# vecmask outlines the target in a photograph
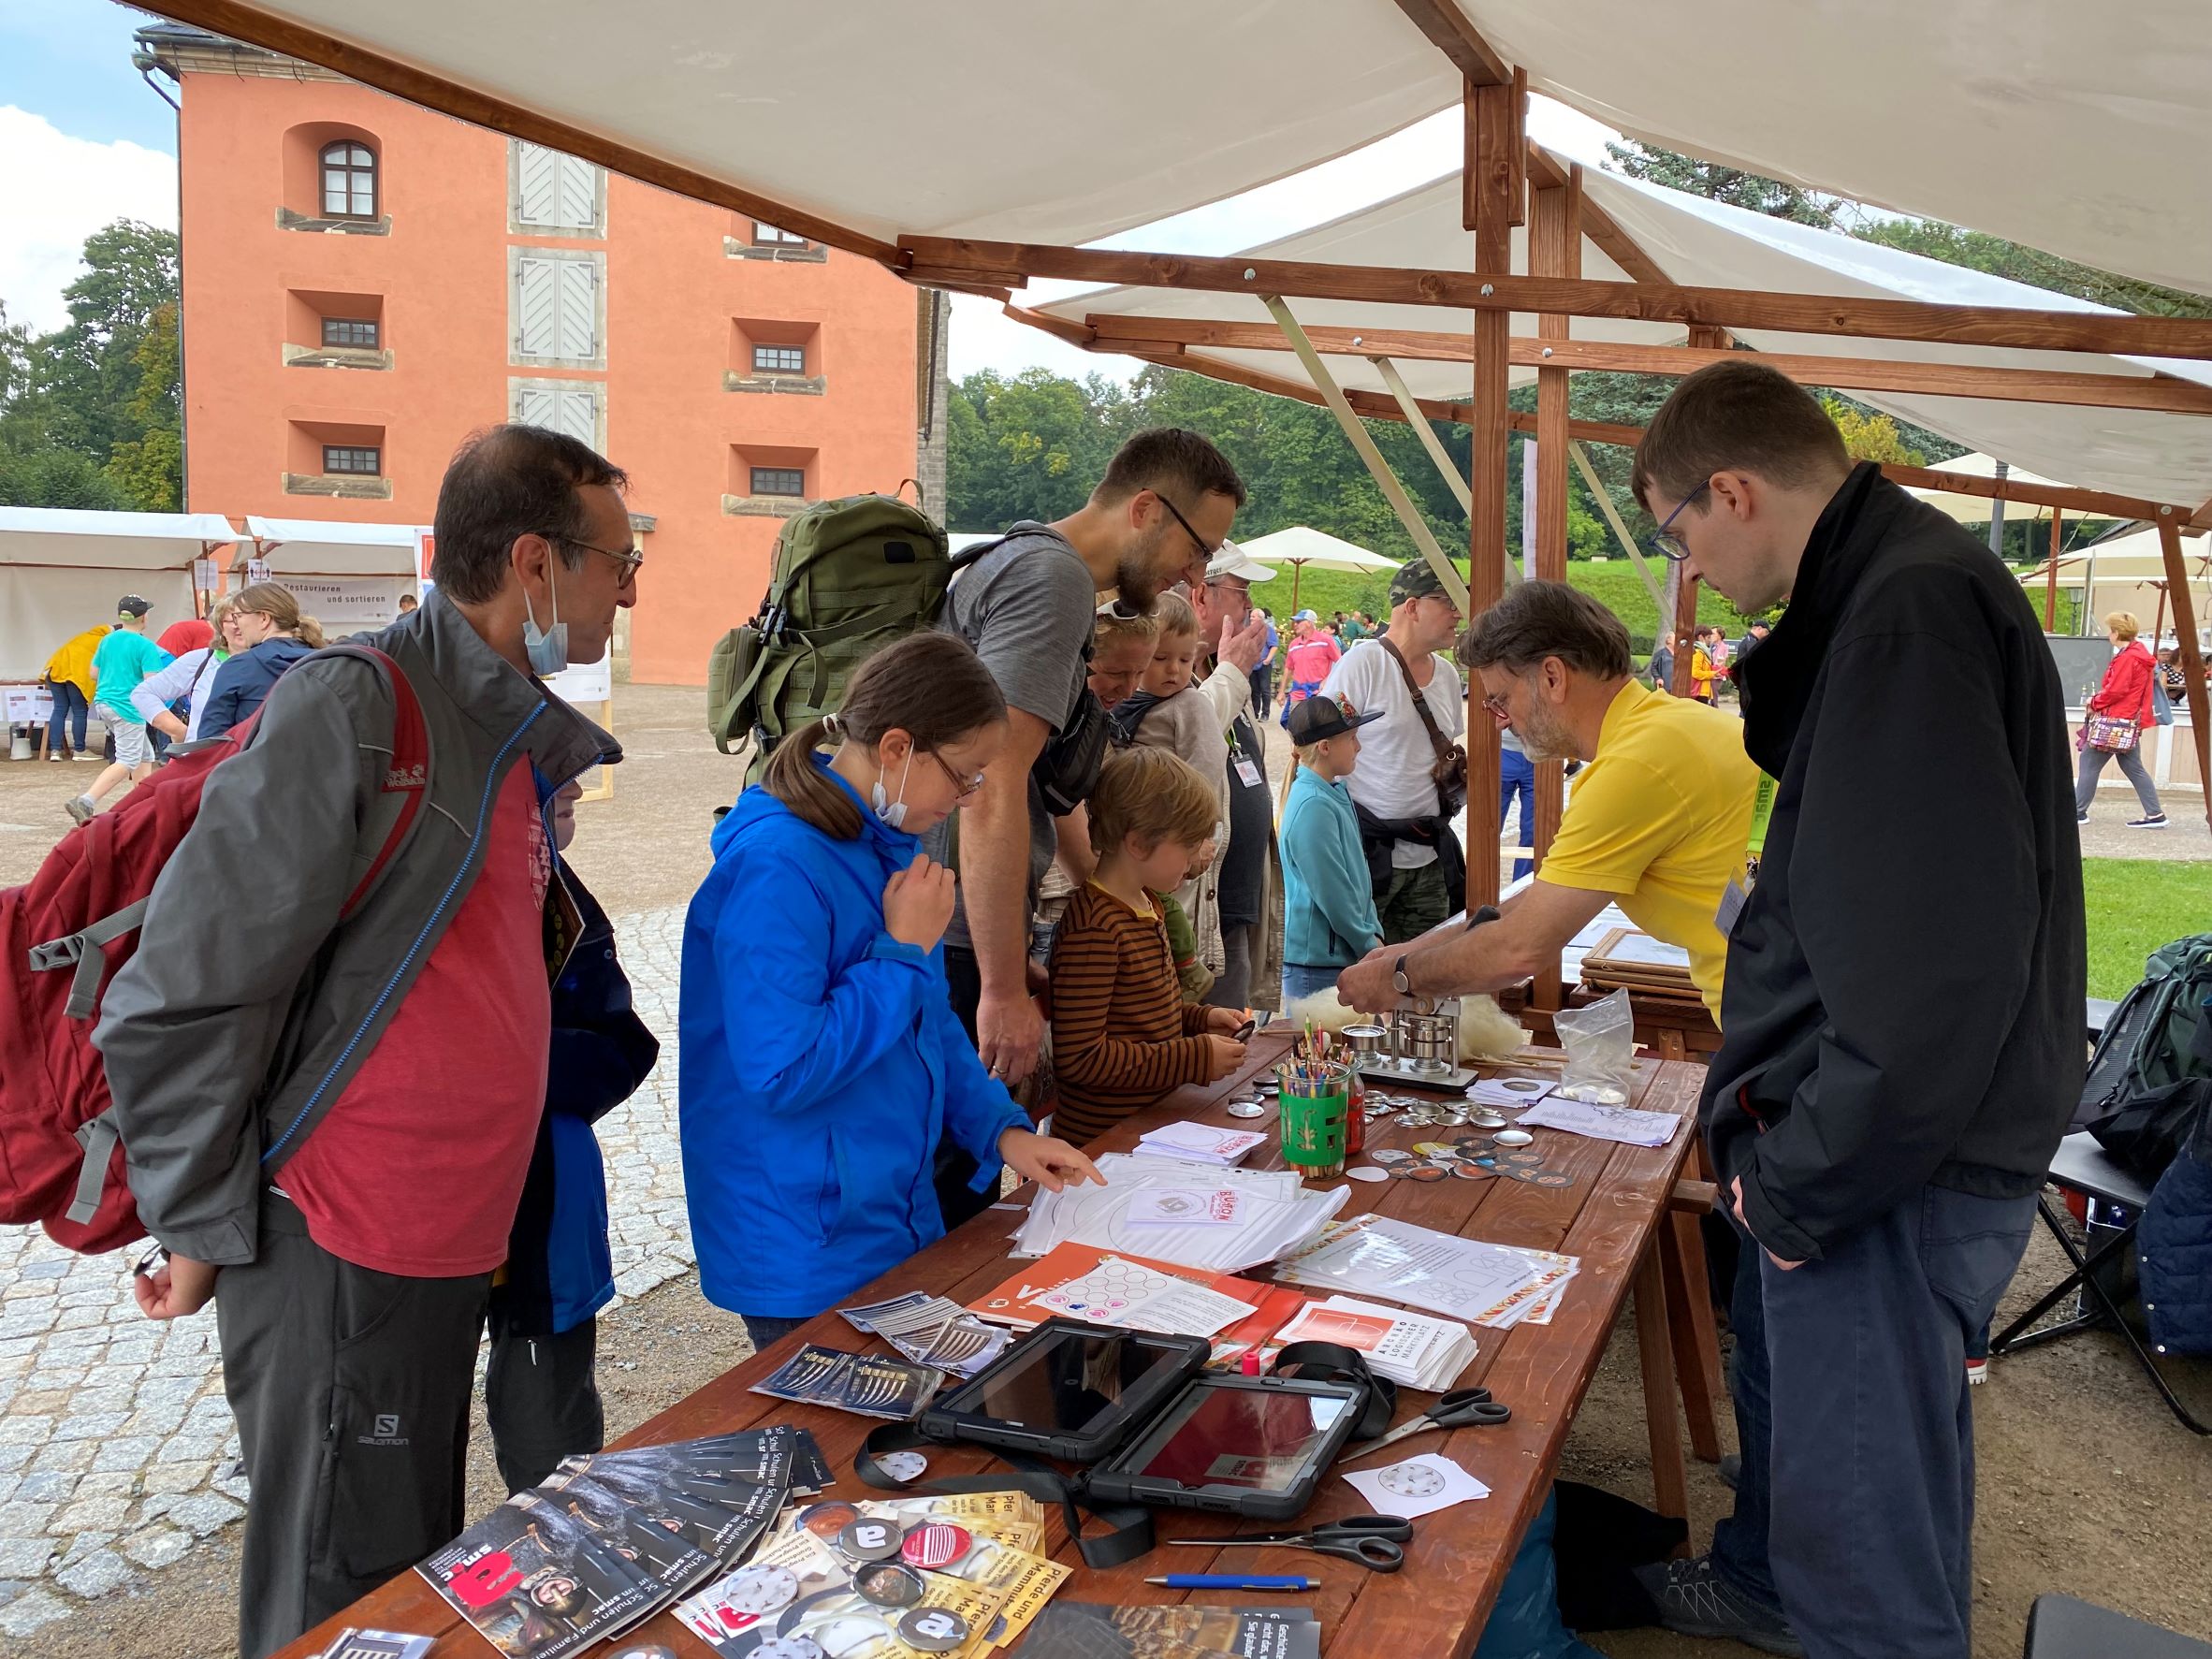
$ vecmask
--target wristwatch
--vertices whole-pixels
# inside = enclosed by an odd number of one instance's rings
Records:
[[[1400,997],[1409,997],[1414,994],[1406,969],[1407,956],[1402,953],[1394,960],[1392,981],[1394,989]]]

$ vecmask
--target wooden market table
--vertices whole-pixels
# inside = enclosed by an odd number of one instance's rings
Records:
[[[1542,1186],[1504,1180],[1351,1184],[1346,1215],[1371,1210],[1454,1234],[1576,1254],[1582,1263],[1550,1324],[1477,1332],[1480,1355],[1458,1381],[1486,1384],[1514,1413],[1508,1425],[1456,1430],[1406,1443],[1404,1455],[1440,1451],[1491,1487],[1492,1496],[1419,1520],[1404,1571],[1390,1576],[1316,1554],[1236,1550],[1233,1535],[1259,1525],[1199,1511],[1170,1511],[1176,1535],[1220,1536],[1221,1549],[1159,1548],[1115,1570],[1086,1569],[1053,1513],[1049,1544],[1076,1571],[1059,1595],[1100,1604],[1224,1599],[1223,1593],[1179,1594],[1144,1585],[1146,1575],[1201,1571],[1307,1573],[1320,1588],[1288,1601],[1314,1607],[1323,1624],[1326,1654],[1451,1659],[1471,1652],[1524,1530],[1544,1500],[1570,1425],[1633,1284],[1659,1508],[1681,1515],[1684,1467],[1673,1393],[1690,1309],[1704,1288],[1663,1259],[1668,1222],[1695,1224],[1675,1189],[1695,1132],[1684,1129],[1666,1148],[1645,1149],[1536,1130],[1548,1165],[1572,1174],[1571,1186]],[[851,1473],[853,1455],[875,1419],[749,1392],[807,1340],[844,1348],[876,1346],[831,1311],[703,1387],[617,1443],[648,1444],[784,1422],[812,1430],[845,1498],[880,1497]],[[1010,1271],[1007,1244],[1027,1204],[1025,1190],[844,1300],[852,1304],[922,1288],[968,1302],[998,1285]],[[492,1651],[414,1572],[407,1572],[283,1651],[280,1659],[316,1655],[347,1623],[437,1637],[432,1659],[477,1659]],[[1290,1034],[1262,1032],[1251,1041],[1246,1068],[1220,1084],[1184,1088],[1095,1143],[1091,1151],[1128,1151],[1144,1129],[1183,1118],[1242,1128],[1222,1110],[1231,1091],[1282,1056]],[[1683,1062],[1638,1059],[1636,1106],[1692,1115],[1705,1072]],[[661,1642],[683,1659],[713,1659],[712,1650],[663,1612],[593,1654],[644,1642]],[[930,1454],[932,1477],[1006,1470],[979,1448],[947,1448]],[[1332,1479],[1304,1519],[1315,1522],[1365,1507],[1349,1484]],[[1369,1127],[1370,1147],[1409,1144],[1440,1132]],[[1433,1396],[1404,1390],[1398,1419],[1410,1419]],[[1484,1073],[1557,1075],[1540,1066],[1506,1064]],[[1283,1167],[1271,1146],[1251,1155],[1250,1168]]]

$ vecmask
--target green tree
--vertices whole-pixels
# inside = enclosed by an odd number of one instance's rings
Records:
[[[1824,228],[1835,226],[1842,198],[1824,195],[1739,168],[1704,161],[1631,138],[1623,144],[1607,143],[1613,169],[1633,178],[1777,217]]]
[[[118,441],[104,471],[135,507],[144,511],[176,511],[182,504],[182,452],[180,398],[180,346],[177,305],[172,301],[158,307],[133,357],[140,382],[125,406],[126,415],[139,426],[139,436]]]
[[[1892,416],[1852,404],[1832,394],[1821,398],[1822,406],[1841,433],[1847,452],[1853,459],[1891,462],[1916,467],[1926,465],[1926,452],[1909,445],[1901,435],[1899,424]]]
[[[1968,230],[1938,221],[1899,218],[1859,224],[1852,232],[1860,239],[2139,314],[2190,318],[2212,317],[2212,298],[2168,288],[2097,269],[1982,232]]]
[[[113,480],[87,457],[71,450],[48,448],[23,455],[0,448],[0,505],[117,510],[135,505]]]

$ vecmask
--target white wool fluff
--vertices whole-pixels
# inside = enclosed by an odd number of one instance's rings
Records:
[[[1463,1061],[1503,1058],[1515,1053],[1528,1041],[1530,1033],[1506,1016],[1492,996],[1477,995],[1460,997],[1460,1049]],[[1335,1032],[1367,1018],[1344,1004],[1332,988],[1289,1000],[1281,1018],[1301,1030],[1307,1025]]]

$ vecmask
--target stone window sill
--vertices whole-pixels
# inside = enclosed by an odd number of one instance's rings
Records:
[[[301,474],[286,473],[283,474],[283,489],[286,495],[328,497],[362,500],[391,500],[394,492],[389,477],[359,474]]]
[[[723,239],[726,257],[783,263],[827,263],[828,250],[823,246],[758,245],[726,235]]]
[[[826,377],[822,375],[807,376],[773,373],[746,373],[733,370],[725,371],[723,382],[725,391],[746,393],[782,393],[821,396],[826,392]]]
[[[304,215],[287,208],[279,207],[276,211],[276,223],[280,229],[308,232],[353,235],[386,236],[390,235],[392,220],[388,214],[371,220],[341,218],[316,218]]]
[[[749,516],[785,517],[794,517],[814,503],[808,498],[724,494],[722,498],[722,511],[729,516]]]
[[[393,354],[389,348],[376,349],[357,347],[313,346],[286,343],[282,348],[284,365],[291,366],[386,371],[394,368]]]

